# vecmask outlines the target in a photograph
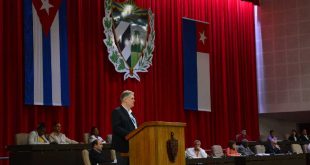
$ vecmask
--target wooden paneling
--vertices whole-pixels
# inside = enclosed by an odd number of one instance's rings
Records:
[[[9,160],[11,165],[70,165],[83,165],[82,154],[82,150],[91,148],[90,144],[59,144],[41,145],[11,145],[7,147],[10,156]],[[110,153],[111,145],[109,144],[103,144],[103,151],[107,157],[107,158],[111,157]]]
[[[127,139],[129,139],[129,146],[130,164],[133,165],[146,165],[144,164],[153,165],[185,165],[185,154],[184,129],[185,123],[160,122],[148,122],[143,124],[136,130],[127,136]],[[171,132],[175,133],[174,134],[174,138],[178,141],[178,151],[175,163],[173,162],[169,161],[167,150],[167,142],[171,136]]]

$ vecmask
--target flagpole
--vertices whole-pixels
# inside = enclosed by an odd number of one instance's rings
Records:
[[[185,17],[182,17],[182,19],[185,19],[198,22],[206,24],[210,24],[207,22],[205,22],[193,19]]]

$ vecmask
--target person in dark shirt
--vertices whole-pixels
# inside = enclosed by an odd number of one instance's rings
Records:
[[[307,130],[305,128],[304,130],[303,128],[302,133],[299,140],[301,141],[299,142],[304,142],[308,143],[310,140],[310,139],[307,134]]]
[[[299,139],[297,133],[297,132],[294,128],[291,132],[290,136],[289,136],[288,140],[292,142],[297,142]]]
[[[239,146],[238,148],[238,152],[245,156],[255,155],[253,151],[249,148],[248,143],[248,141],[247,140],[243,140]]]
[[[103,144],[102,143],[100,140],[95,140],[90,144],[92,145],[92,149],[89,152],[89,156],[91,164],[92,165],[97,165],[97,163],[98,163],[111,162],[106,158],[105,157],[105,156],[103,152],[102,151]]]
[[[269,141],[266,147],[266,153],[275,154],[279,154],[283,152],[281,150],[277,143],[273,141]]]

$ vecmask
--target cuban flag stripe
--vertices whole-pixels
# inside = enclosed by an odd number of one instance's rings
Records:
[[[68,56],[66,13],[66,0],[49,0],[24,0],[24,41],[25,47],[24,51],[25,63],[25,104],[38,105],[66,106],[69,105]]]

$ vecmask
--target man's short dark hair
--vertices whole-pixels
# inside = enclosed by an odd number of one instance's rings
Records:
[[[95,126],[92,126],[90,133],[90,135],[94,135],[95,133],[95,129],[99,129]]]
[[[46,128],[45,125],[45,123],[41,122],[40,122],[37,127],[37,130],[42,130]]]
[[[96,145],[98,145],[98,140],[97,139],[95,140],[91,143],[92,148]]]
[[[60,122],[54,122],[53,125],[54,128],[57,124],[60,124]]]
[[[122,92],[120,96],[120,100],[121,102],[127,97],[134,94],[135,93],[129,90],[126,90]]]
[[[233,149],[233,145],[237,143],[233,140],[229,140],[228,145],[229,148]]]

